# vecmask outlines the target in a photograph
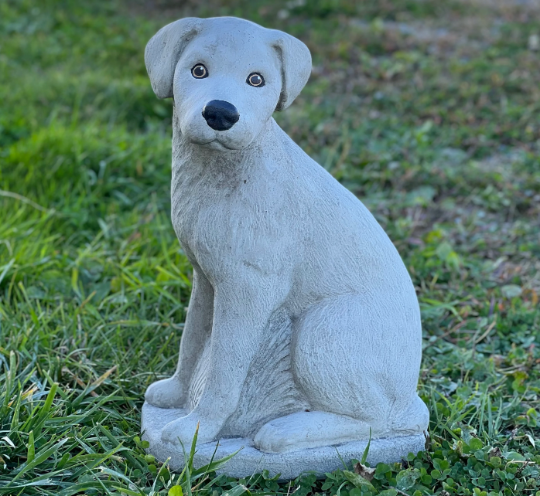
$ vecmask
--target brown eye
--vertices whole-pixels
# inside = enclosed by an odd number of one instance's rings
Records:
[[[208,77],[208,72],[206,68],[203,64],[197,64],[192,68],[191,72],[194,78],[201,79]]]
[[[259,87],[264,86],[264,79],[261,74],[256,73],[253,73],[248,76],[247,81],[248,84],[255,87]]]

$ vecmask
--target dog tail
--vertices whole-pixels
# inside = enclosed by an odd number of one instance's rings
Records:
[[[415,393],[411,400],[405,408],[394,407],[393,412],[393,420],[390,425],[392,432],[401,435],[417,434],[427,430],[429,423],[429,412],[426,405],[419,396]],[[404,404],[401,402],[400,406]]]

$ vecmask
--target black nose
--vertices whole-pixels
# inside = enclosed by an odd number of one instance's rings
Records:
[[[235,106],[228,102],[219,100],[213,100],[208,102],[203,109],[202,114],[210,127],[215,130],[220,131],[224,131],[229,129],[239,120],[240,116]]]

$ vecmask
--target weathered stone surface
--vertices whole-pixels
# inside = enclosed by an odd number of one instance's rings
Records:
[[[243,437],[244,441],[223,441],[223,447],[247,443],[245,449],[231,466],[240,471],[254,469],[253,461],[263,452],[264,467],[276,473],[295,474],[308,468],[324,470],[339,465],[333,445],[342,445],[346,456],[359,456],[371,434],[373,459],[397,459],[423,446],[423,432],[428,426],[428,410],[416,393],[421,356],[421,321],[414,285],[394,245],[365,206],[289,138],[272,118],[273,111],[287,108],[303,88],[312,69],[309,48],[290,35],[235,18],[187,19],[166,26],[148,42],[145,58],[152,86],[159,98],[174,97],[172,177],[172,223],[182,246],[193,267],[193,288],[176,371],[171,378],[151,384],[145,395],[160,429],[151,426],[152,419],[145,413],[145,426],[152,450],[161,458],[173,456],[173,466],[180,466],[181,443],[189,444],[199,422],[200,458],[217,439]]]
[[[254,448],[252,439],[246,438],[221,439],[216,452],[216,441],[199,445],[193,461],[196,468],[206,465],[213,459],[217,460],[238,451],[236,455],[216,472],[243,479],[267,469],[272,477],[280,473],[280,480],[289,480],[308,472],[315,473],[320,476],[339,468],[343,468],[342,460],[361,459],[368,441],[354,441],[335,446],[328,446],[317,448],[307,448],[285,453],[266,453]],[[149,452],[161,460],[170,459],[171,470],[180,471],[184,465],[184,453],[180,445],[164,442],[161,437],[161,431],[166,424],[184,415],[187,411],[176,409],[159,409],[146,403],[143,408],[143,439],[150,442]],[[424,449],[425,439],[423,434],[412,435],[388,439],[375,439],[371,441],[367,462],[373,467],[380,462],[386,463],[399,462],[411,452],[416,453]],[[189,452],[190,444],[184,447]]]

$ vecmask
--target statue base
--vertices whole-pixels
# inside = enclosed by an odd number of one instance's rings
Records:
[[[314,473],[321,477],[326,473],[343,467],[343,462],[349,463],[351,459],[361,460],[368,441],[353,441],[336,446],[327,446],[282,453],[266,453],[255,448],[251,439],[243,438],[226,438],[220,440],[216,451],[217,441],[198,445],[194,458],[194,467],[198,468],[211,462],[212,457],[216,461],[239,450],[237,454],[218,470],[217,473],[237,478],[244,478],[268,470],[271,477],[280,474],[279,481],[290,480],[304,473]],[[161,430],[170,422],[187,414],[185,409],[163,409],[144,403],[142,411],[142,439],[148,441],[150,445],[147,451],[162,462],[170,458],[169,465],[172,471],[181,471],[186,461],[182,446],[161,441]],[[410,453],[417,453],[425,449],[425,434],[388,438],[372,439],[366,461],[373,467],[379,462],[388,463],[399,462]],[[190,446],[185,446],[185,450],[189,453]]]

